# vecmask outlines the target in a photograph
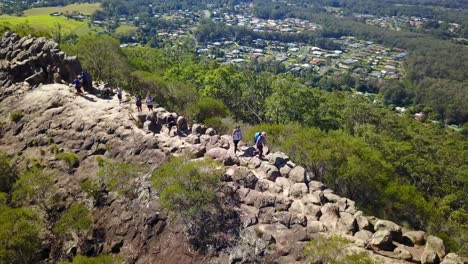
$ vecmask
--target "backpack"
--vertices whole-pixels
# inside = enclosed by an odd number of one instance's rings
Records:
[[[261,136],[261,132],[256,132],[254,136],[254,143],[256,144],[258,140],[258,138]]]

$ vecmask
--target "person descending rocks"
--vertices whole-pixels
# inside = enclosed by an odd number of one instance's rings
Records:
[[[263,157],[263,148],[266,144],[266,133],[264,132],[262,132],[258,138],[256,140],[256,146],[259,154],[259,158],[262,159]]]
[[[137,95],[136,98],[136,104],[137,110],[138,112],[142,112],[142,97],[139,95]]]
[[[81,75],[81,77],[82,85],[85,91],[90,92],[92,91],[92,80],[91,76],[87,71],[83,71]]]
[[[176,126],[177,131],[178,129],[177,123],[175,119],[175,118],[172,114],[170,115],[166,118],[166,122],[167,126],[169,129],[170,132],[171,130],[171,128],[175,126]]]
[[[148,95],[146,98],[146,102],[148,109],[148,111],[153,111],[153,97],[152,99],[151,95]]]
[[[82,95],[83,93],[81,89],[81,83],[79,79],[79,77],[76,77],[73,82],[76,90],[76,92],[78,95]]]
[[[122,102],[122,88],[120,84],[118,84],[117,87],[117,96],[119,100],[119,104],[123,103]]]
[[[232,134],[234,146],[234,152],[236,155],[236,153],[238,149],[238,144],[242,138],[242,132],[240,126],[236,126],[236,128],[234,129]]]

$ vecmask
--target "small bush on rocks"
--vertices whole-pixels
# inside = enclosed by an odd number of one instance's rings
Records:
[[[11,121],[16,123],[20,121],[24,116],[25,115],[21,112],[19,111],[15,111],[10,113],[10,119]]]
[[[304,253],[307,258],[308,256],[309,262],[307,263],[316,264],[322,263],[337,264],[375,264],[375,262],[366,252],[358,253],[346,254],[346,248],[350,245],[350,241],[344,238],[337,236],[332,236],[330,237],[317,237],[309,242],[307,244],[304,249]]]
[[[66,163],[69,167],[70,168],[76,167],[79,163],[79,159],[78,159],[77,155],[71,152],[59,152],[61,153],[56,153],[55,156],[57,159],[65,161]]]
[[[63,213],[53,229],[55,233],[61,236],[68,236],[72,232],[79,234],[84,234],[91,228],[92,224],[92,220],[90,210],[81,204],[74,204],[67,210]]]

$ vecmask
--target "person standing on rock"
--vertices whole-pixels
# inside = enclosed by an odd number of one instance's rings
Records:
[[[137,110],[138,112],[142,112],[142,97],[139,95],[137,95],[136,98],[136,102]]]
[[[234,129],[232,134],[234,146],[234,153],[235,155],[238,149],[238,144],[242,138],[242,132],[240,126],[236,126],[236,128]]]
[[[117,96],[119,100],[119,104],[123,103],[122,102],[122,88],[120,84],[118,84],[117,89]]]
[[[259,159],[262,159],[263,157],[263,148],[266,144],[266,133],[264,132],[262,132],[260,136],[258,138],[256,142],[256,146],[259,154]]]
[[[172,127],[176,126],[177,132],[178,130],[178,128],[177,123],[174,116],[171,114],[167,117],[166,122],[167,126],[171,132]]]
[[[74,79],[74,83],[73,81],[76,91],[76,92],[78,95],[82,95],[83,93],[81,89],[81,83],[79,79],[79,77],[77,77]]]
[[[153,109],[153,99],[149,94],[146,98],[146,102],[148,109],[148,111],[151,111],[152,113]]]

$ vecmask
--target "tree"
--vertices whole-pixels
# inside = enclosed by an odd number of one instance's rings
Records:
[[[92,35],[87,35],[79,38],[76,45],[62,47],[69,52],[77,55],[85,70],[89,71],[93,78],[94,79],[114,84],[119,83],[125,83],[129,72],[129,67],[125,55],[121,50],[119,41],[111,37],[103,35],[102,36]]]
[[[90,229],[92,225],[92,221],[91,214],[90,210],[81,204],[74,204],[62,214],[59,220],[55,225],[53,229],[54,232],[62,236],[66,236],[70,234],[70,232],[74,232],[80,235],[85,234]]]
[[[135,181],[140,173],[138,169],[130,164],[123,163],[119,162],[114,162],[107,160],[102,157],[97,157],[96,160],[97,160],[99,169],[98,172],[97,186],[105,186],[106,191],[115,191],[119,194],[131,198],[137,196],[136,189],[136,183]]]
[[[160,194],[160,200],[162,205],[166,208],[180,216],[191,216],[205,210],[210,209],[215,203],[217,199],[215,192],[220,182],[221,171],[216,167],[220,165],[210,160],[194,161],[190,161],[185,158],[173,158],[153,172],[152,179],[152,185]]]
[[[151,180],[153,186],[159,194],[161,205],[166,208],[180,220],[184,224],[193,246],[197,249],[205,251],[211,248],[215,248],[220,249],[232,245],[236,240],[238,234],[239,218],[238,214],[233,210],[230,203],[231,199],[227,198],[218,197],[217,193],[220,182],[220,177],[222,173],[222,165],[212,160],[189,160],[188,157],[171,158],[171,159],[153,172]]]
[[[16,209],[0,205],[0,263],[12,263],[25,264],[32,263],[36,256],[40,248],[41,244],[40,236],[41,224],[39,217],[34,211],[28,209],[20,208]]]
[[[55,184],[54,174],[50,171],[39,167],[35,167],[21,174],[19,178],[15,183],[13,187],[12,200],[13,204],[18,205],[27,205],[32,204],[37,206],[48,214],[52,213],[55,206],[58,202],[56,195],[57,191]]]
[[[2,192],[9,193],[13,185],[17,178],[17,174],[15,166],[11,164],[9,159],[4,153],[0,152],[0,192]]]
[[[190,111],[193,115],[191,117],[198,122],[203,122],[209,118],[218,117],[224,117],[228,114],[228,110],[222,101],[209,97],[203,97],[191,107]]]

